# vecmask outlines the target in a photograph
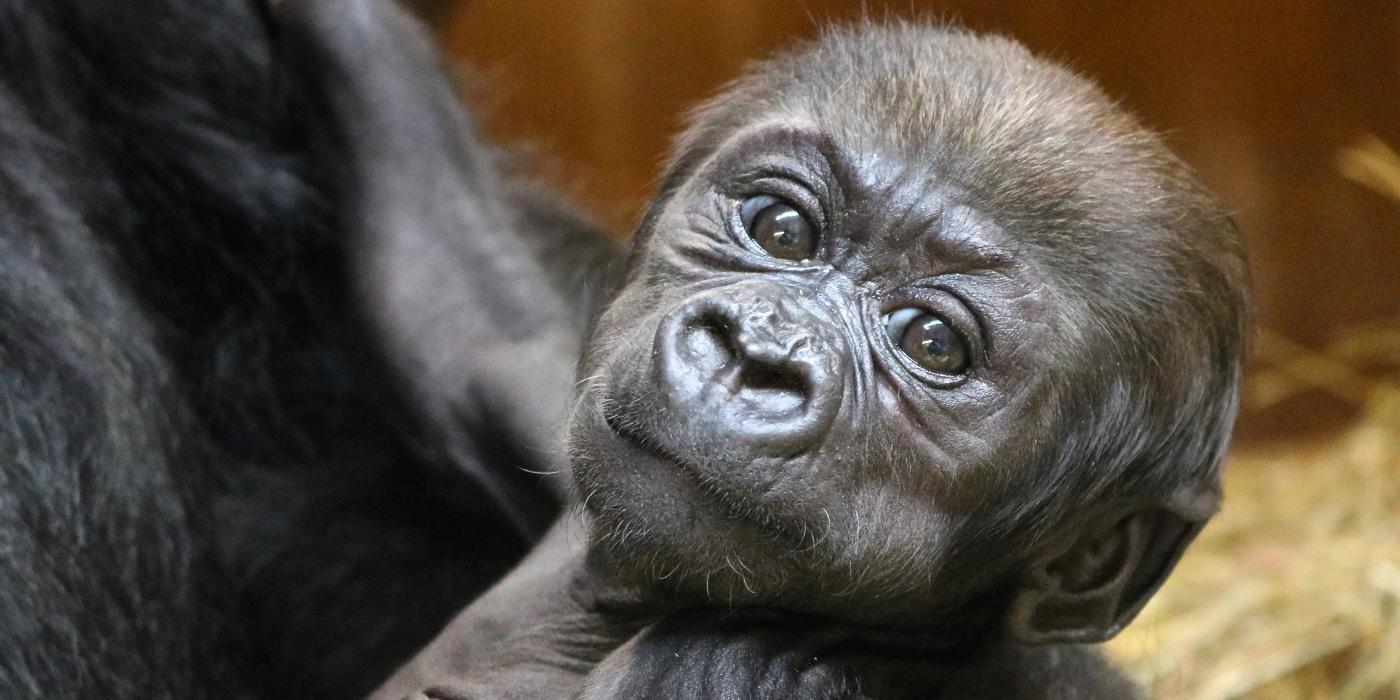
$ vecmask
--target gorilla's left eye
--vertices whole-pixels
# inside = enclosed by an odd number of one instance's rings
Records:
[[[920,308],[903,308],[888,314],[884,320],[886,331],[894,345],[922,367],[937,374],[958,375],[968,370],[969,354],[964,340],[945,318]]]
[[[768,195],[759,195],[747,198],[740,204],[740,216],[745,230],[765,252],[777,258],[797,262],[809,261],[816,252],[818,237],[817,229],[795,205],[783,199]]]

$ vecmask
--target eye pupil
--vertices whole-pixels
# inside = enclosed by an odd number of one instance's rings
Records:
[[[920,340],[921,347],[925,354],[931,356],[941,356],[947,354],[950,345],[946,338],[936,337],[929,337],[938,330],[934,325],[942,326],[940,322],[931,322],[924,325],[921,329],[923,337]]]
[[[966,371],[968,363],[968,354],[961,336],[942,318],[934,314],[916,309],[901,309],[886,317],[887,330],[891,338],[900,349],[919,365],[931,371],[943,374],[960,374]]]
[[[775,232],[772,237],[774,242],[779,246],[790,247],[797,243],[799,236],[788,228],[784,227]]]
[[[741,210],[748,233],[764,251],[777,258],[799,262],[808,260],[815,254],[817,237],[814,227],[795,206],[778,198],[769,196],[756,196],[743,202]]]

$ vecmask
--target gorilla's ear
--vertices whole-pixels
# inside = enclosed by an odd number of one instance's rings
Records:
[[[1066,548],[1056,549],[1033,563],[1014,600],[1009,619],[1010,634],[1020,642],[1030,644],[1061,643],[1096,643],[1112,638],[1133,619],[1166,578],[1181,555],[1215,509],[1218,498],[1199,494],[1190,499],[1174,499],[1177,503],[1134,511],[1106,527],[1085,531]]]

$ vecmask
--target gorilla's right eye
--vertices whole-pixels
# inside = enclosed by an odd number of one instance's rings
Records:
[[[818,237],[816,228],[796,206],[786,200],[768,195],[759,195],[747,198],[740,206],[740,217],[747,233],[767,253],[777,258],[797,262],[809,261],[816,252]]]

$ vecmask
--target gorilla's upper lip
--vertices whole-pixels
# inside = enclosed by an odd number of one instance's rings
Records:
[[[629,425],[613,412],[603,411],[604,421],[612,432],[622,440],[659,461],[675,467],[716,505],[725,517],[742,521],[771,536],[801,546],[801,534],[784,525],[782,519],[770,513],[761,504],[733,493],[733,489],[723,488],[721,479],[707,476],[698,468],[680,457],[653,435],[639,428]]]

